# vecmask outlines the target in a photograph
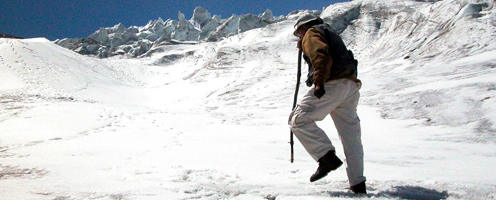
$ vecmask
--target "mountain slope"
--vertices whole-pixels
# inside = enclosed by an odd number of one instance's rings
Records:
[[[299,143],[295,145],[296,163],[289,164],[289,131],[286,123],[292,101],[296,70],[296,39],[292,36],[293,25],[298,17],[310,11],[301,11],[287,15],[285,20],[238,34],[217,42],[183,43],[154,47],[144,57],[131,59],[120,57],[98,59],[77,54],[43,39],[18,40],[0,39],[0,194],[3,199],[326,199],[344,199],[357,198],[348,191],[345,167],[340,168],[321,181],[311,184],[307,179],[317,166]],[[489,0],[470,5],[462,1],[371,1],[365,0],[332,5],[322,12],[322,17],[338,31],[359,59],[359,75],[364,83],[359,111],[361,120],[369,194],[366,198],[387,199],[496,199],[496,175],[491,171],[496,162],[494,127],[494,65],[494,6]],[[329,118],[319,123],[328,134],[338,151],[338,156],[344,158],[339,139]],[[306,92],[307,87],[301,86],[300,97]],[[461,33],[467,33],[470,37],[464,38]]]
[[[350,9],[360,13],[358,18],[348,19],[349,25],[342,35],[359,56],[362,62],[360,66],[362,77],[370,86],[365,86],[364,95],[368,96],[364,103],[381,106],[382,116],[390,118],[412,118],[424,120],[426,124],[457,126],[465,126],[469,123],[472,129],[468,132],[476,131],[477,136],[467,135],[467,140],[484,140],[494,142],[495,123],[494,116],[488,109],[495,103],[494,80],[496,61],[496,45],[492,42],[496,36],[496,9],[493,1],[479,1],[472,3],[465,1],[450,0],[450,1],[425,2],[403,1],[356,1],[347,5]],[[324,18],[335,17],[340,6],[328,8],[323,14]]]

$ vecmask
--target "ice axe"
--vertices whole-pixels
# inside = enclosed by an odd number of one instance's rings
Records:
[[[296,106],[298,94],[300,81],[301,73],[301,64],[302,52],[301,48],[299,48],[298,55],[298,59],[297,76],[297,80],[296,87],[294,95],[294,99],[292,109],[293,112]],[[293,149],[294,143],[293,137],[293,133],[290,129],[290,143],[289,141],[291,148],[291,156],[290,160],[292,164],[294,161],[294,147]]]

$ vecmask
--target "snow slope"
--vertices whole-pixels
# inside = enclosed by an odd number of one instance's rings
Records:
[[[287,16],[287,20],[241,33],[218,42],[170,45],[139,59],[116,58],[98,59],[80,55],[43,39],[14,40],[0,38],[0,199],[330,199],[374,198],[379,199],[496,199],[496,174],[491,172],[496,164],[494,98],[494,67],[496,62],[494,40],[494,6],[489,2],[480,9],[466,1],[364,1],[332,5],[323,11],[322,17],[340,31],[345,41],[359,57],[359,76],[364,82],[359,113],[362,123],[366,173],[369,192],[368,197],[356,197],[349,192],[344,166],[321,181],[309,184],[308,179],[317,166],[299,143],[295,145],[295,163],[289,164],[289,130],[286,123],[292,102],[296,70],[295,38],[291,36],[296,18],[304,13],[298,11]],[[338,149],[338,156],[344,158],[338,138],[331,121],[329,117],[320,123]],[[453,24],[449,29],[442,29],[448,21]],[[461,33],[470,33],[468,40]],[[303,85],[300,94],[306,93]]]
[[[392,118],[414,119],[424,120],[426,124],[466,127],[470,126],[471,130],[463,130],[468,133],[462,137],[458,135],[453,140],[495,141],[496,121],[490,109],[495,102],[494,80],[496,61],[496,45],[493,41],[496,36],[496,15],[494,1],[468,1],[446,0],[433,3],[427,2],[403,1],[359,1],[328,8],[323,12],[323,18],[341,19],[350,24],[341,34],[353,49],[360,54],[362,78],[371,85],[364,89],[364,95],[370,97],[365,100],[366,104],[380,106],[383,117]],[[342,14],[340,10],[348,10],[348,14]],[[477,135],[471,133],[476,129]]]

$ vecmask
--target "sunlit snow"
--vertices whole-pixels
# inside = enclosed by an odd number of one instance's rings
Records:
[[[494,1],[465,1],[461,0],[417,1],[364,0],[332,5],[322,11],[321,17],[338,31],[359,60],[359,77],[364,83],[359,107],[369,196],[355,197],[349,189],[344,166],[320,181],[311,184],[308,179],[318,166],[296,140],[294,164],[290,163],[289,129],[287,125],[295,85],[297,56],[296,39],[292,34],[295,20],[307,11],[292,13],[279,22],[231,36],[219,41],[156,46],[140,59],[118,56],[102,59],[81,55],[42,38],[18,40],[14,39],[0,39],[0,199],[286,199],[496,199],[496,78],[496,15]],[[336,146],[339,158],[345,159],[340,142],[330,118],[319,123]],[[194,25],[200,26],[204,22],[200,16]],[[302,83],[300,97],[308,89]]]

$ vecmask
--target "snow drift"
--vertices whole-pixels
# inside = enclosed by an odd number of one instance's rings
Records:
[[[286,122],[290,110],[296,71],[296,40],[292,35],[294,23],[299,16],[312,11],[296,11],[263,26],[230,34],[232,30],[240,30],[236,22],[208,25],[217,20],[204,10],[197,9],[192,19],[169,22],[183,28],[169,36],[178,38],[159,41],[164,22],[135,29],[119,25],[80,41],[89,53],[113,46],[112,50],[105,50],[109,57],[121,49],[123,54],[136,51],[137,59],[118,56],[102,59],[78,54],[44,39],[15,40],[0,38],[0,181],[0,195],[6,199],[326,199],[347,199],[355,197],[347,190],[346,170],[342,167],[318,183],[310,184],[307,179],[317,166],[299,144],[295,145],[296,163],[289,164],[288,128]],[[496,64],[496,13],[493,1],[444,0],[440,1],[377,1],[362,0],[331,5],[322,11],[321,17],[338,32],[359,60],[359,77],[364,83],[359,111],[365,154],[365,173],[368,179],[369,197],[379,199],[496,199],[495,174],[491,171],[496,162],[495,68]],[[338,149],[338,156],[344,158],[332,123],[327,119],[320,123]],[[199,30],[215,30],[223,35],[215,42],[198,42],[197,37],[209,38]],[[246,15],[246,23],[254,21],[254,16]],[[256,18],[271,19],[268,12]]]

